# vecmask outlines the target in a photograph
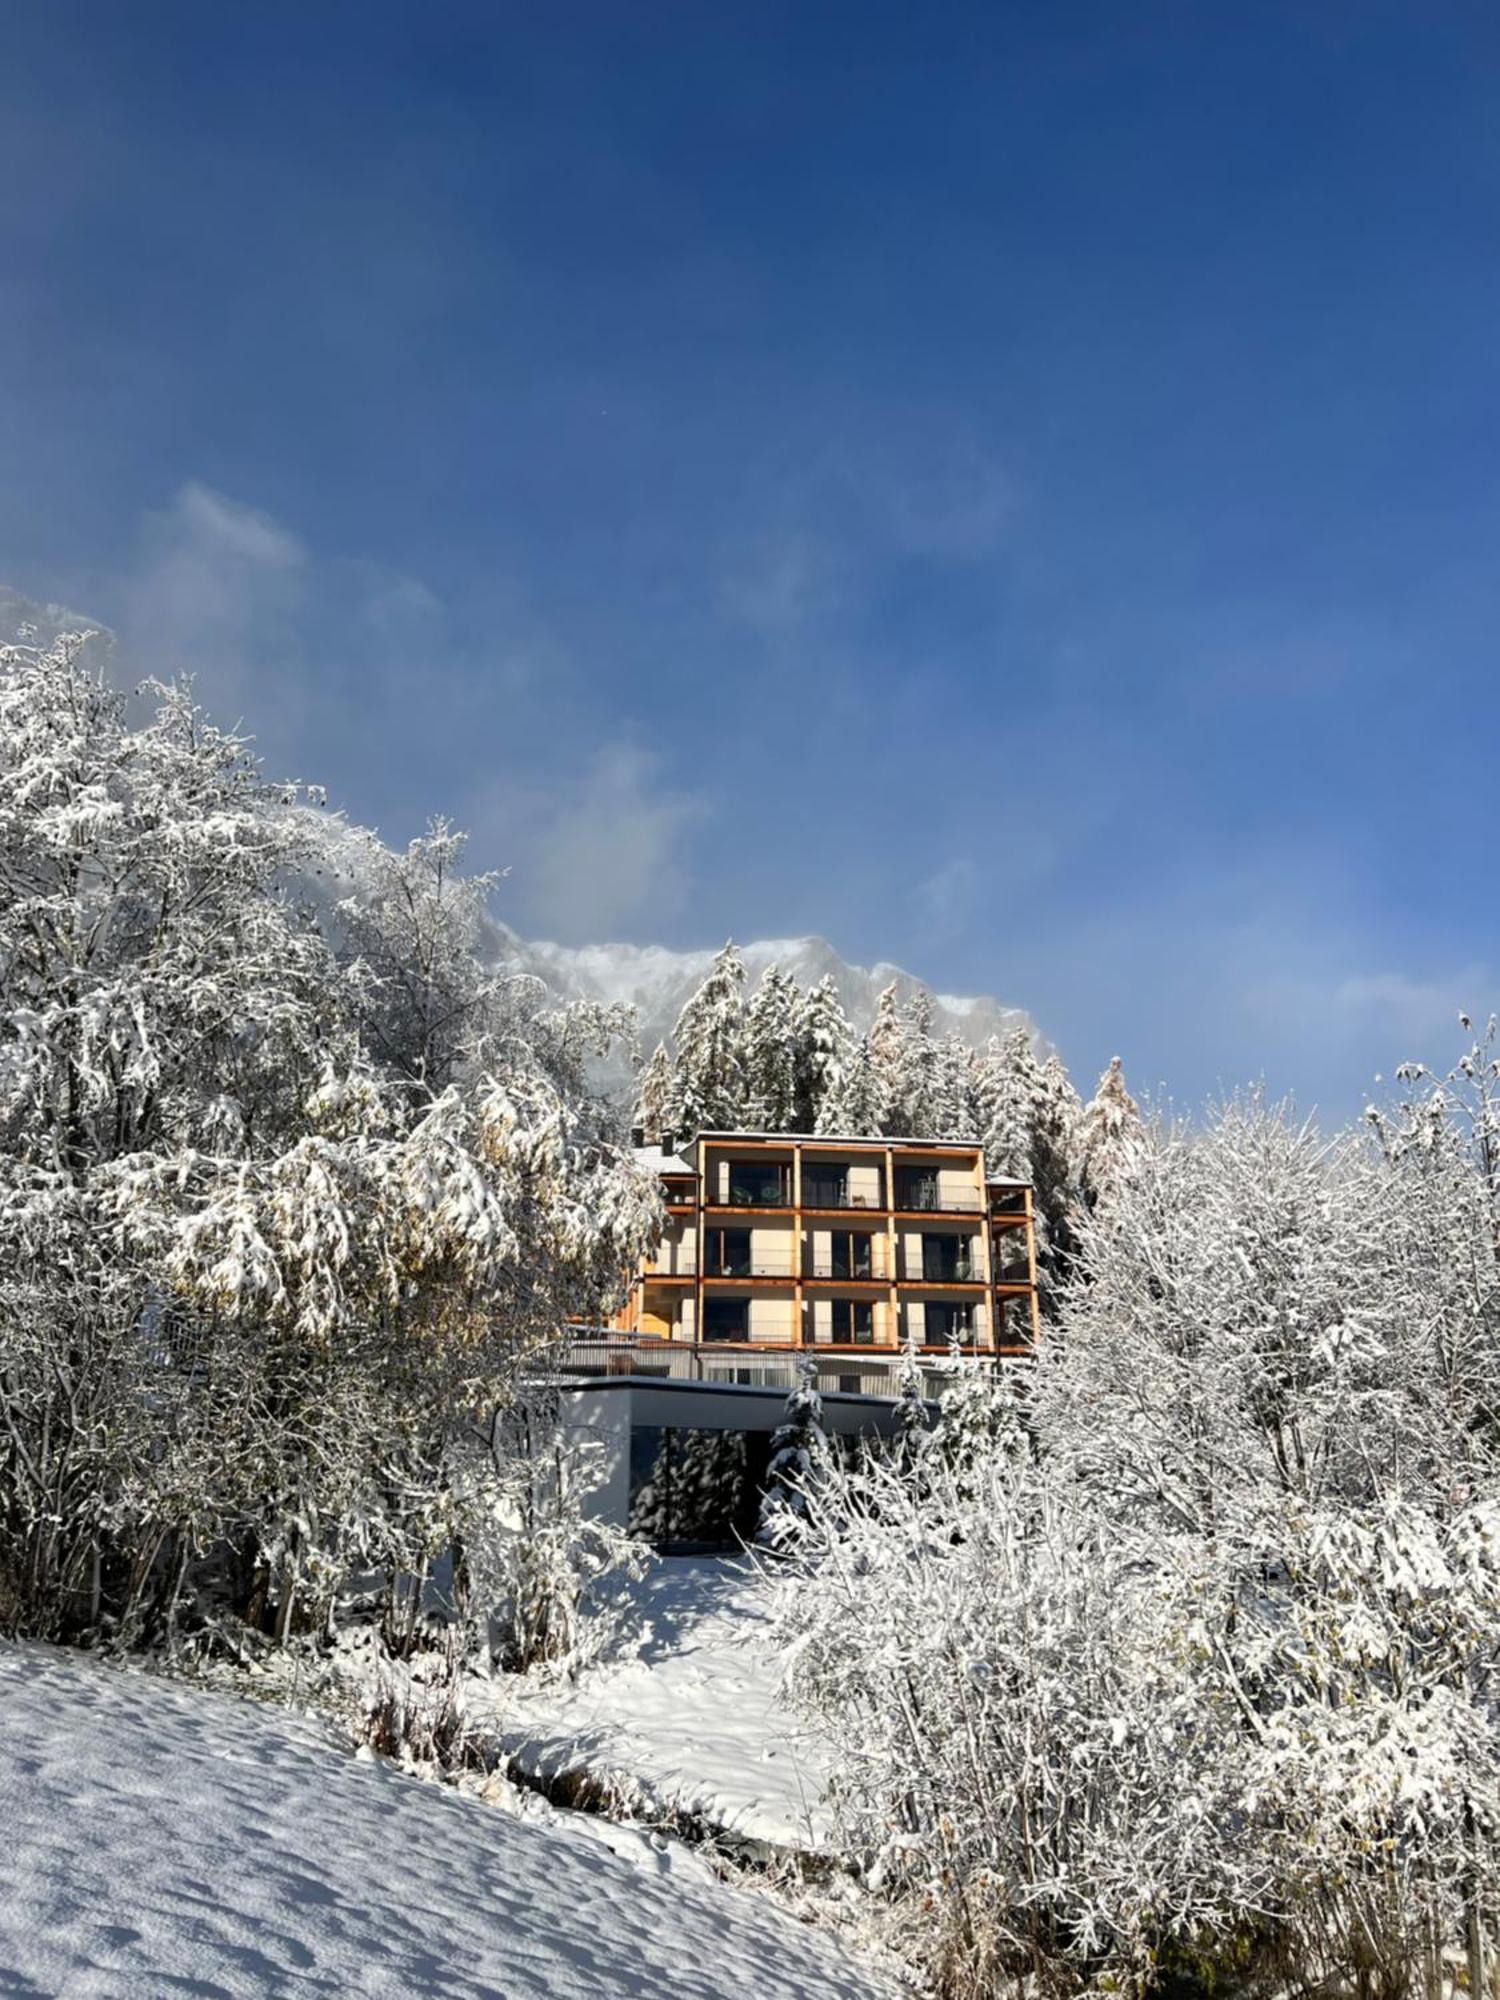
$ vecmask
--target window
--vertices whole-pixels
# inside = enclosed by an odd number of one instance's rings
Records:
[[[708,1341],[746,1341],[749,1336],[749,1300],[742,1299],[708,1297],[703,1302],[703,1338]]]
[[[832,1324],[832,1340],[834,1344],[871,1345],[874,1340],[874,1308],[872,1300],[837,1299],[831,1302]]]
[[[955,1341],[961,1344],[970,1344],[974,1339],[974,1318],[972,1306],[966,1303],[928,1301],[922,1308],[924,1319],[923,1340],[926,1345],[936,1345]]]
[[[832,1277],[850,1279],[869,1278],[873,1276],[873,1239],[870,1233],[861,1231],[835,1231],[831,1238],[831,1259],[829,1273]]]
[[[788,1170],[784,1164],[753,1161],[731,1161],[729,1165],[729,1202],[735,1205],[766,1206],[782,1206],[788,1203]]]
[[[972,1280],[975,1268],[969,1239],[954,1233],[924,1234],[922,1238],[922,1278],[929,1282],[959,1282]]]
[[[898,1171],[898,1205],[906,1211],[931,1211],[940,1207],[940,1185],[937,1170],[932,1168],[906,1168]]]
[[[849,1179],[847,1165],[805,1160],[803,1168],[802,1197],[804,1207],[819,1208],[844,1208],[849,1206]]]
[[[748,1276],[751,1271],[751,1233],[749,1229],[727,1228],[710,1228],[706,1233],[706,1252],[705,1273],[712,1276]]]

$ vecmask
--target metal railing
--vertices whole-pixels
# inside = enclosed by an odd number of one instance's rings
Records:
[[[815,1257],[810,1260],[804,1275],[816,1279],[828,1281],[844,1281],[855,1283],[890,1282],[886,1274],[875,1262],[862,1269],[851,1269],[846,1260],[841,1261],[826,1257]]]

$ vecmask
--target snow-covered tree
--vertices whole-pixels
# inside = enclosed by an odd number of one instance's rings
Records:
[[[1031,1143],[1033,1118],[1041,1081],[1029,1030],[1019,1028],[1003,1044],[993,1037],[988,1041],[976,1065],[975,1082],[976,1109],[989,1171],[1014,1179],[1029,1180],[1032,1172]]]
[[[805,1033],[805,1005],[797,983],[777,965],[768,965],[746,1010],[743,1054],[745,1094],[737,1121],[752,1129],[771,1132],[788,1132],[798,1129],[799,1058]]]
[[[828,1458],[823,1421],[822,1400],[816,1386],[816,1367],[810,1356],[800,1359],[798,1380],[788,1397],[782,1423],[773,1435],[756,1536],[759,1545],[776,1552],[789,1548],[814,1511],[813,1484],[824,1471]]]
[[[634,1108],[633,1122],[646,1145],[660,1145],[667,1130],[667,1121],[675,1089],[675,1079],[671,1056],[664,1041],[659,1043],[641,1073]]]
[[[681,1009],[674,1033],[676,1075],[669,1116],[671,1128],[678,1137],[706,1130],[731,1130],[744,1123],[747,1098],[744,1042],[743,963],[731,940],[717,955],[707,976]]]
[[[1500,1364],[1500,1312],[1480,1057],[1475,1077],[1429,1079],[1367,1139],[1332,1139],[1251,1100],[1231,1104],[1197,1132],[1152,1125],[1111,1198],[1078,1218],[1079,1254],[1057,1324],[1027,1372],[1023,1399],[973,1373],[957,1380],[917,1492],[890,1461],[834,1471],[776,1586],[793,1691],[834,1741],[844,1839],[937,1990],[957,1996],[1014,1990],[1150,1990],[1169,1972],[1396,1996],[1440,1989],[1445,1955],[1466,1954],[1476,1989],[1495,1953],[1500,1884],[1500,1481],[1493,1384]]]
[[[955,1034],[938,1039],[935,1044],[929,1112],[930,1136],[945,1140],[971,1142],[979,1138],[978,1119],[974,1082],[974,1058],[968,1046]]]
[[[825,1107],[837,1098],[848,1066],[853,1037],[833,978],[825,977],[808,993],[801,1017],[796,1082],[796,1130],[813,1132],[818,1129]]]
[[[622,1585],[645,1572],[645,1548],[588,1506],[588,1498],[604,1477],[604,1446],[586,1428],[565,1422],[555,1385],[535,1377],[492,1419],[489,1434],[464,1463],[462,1565],[456,1585],[462,1608],[483,1630],[483,1642],[494,1663],[509,1671],[577,1671],[604,1650],[619,1630]]]
[[[1101,1077],[1095,1095],[1078,1119],[1074,1145],[1079,1183],[1085,1199],[1094,1207],[1110,1198],[1129,1171],[1142,1143],[1142,1122],[1138,1108],[1126,1087],[1120,1058],[1115,1055]]]
[[[424,1567],[451,1533],[444,1462],[463,1429],[507,1397],[518,1363],[572,1312],[600,1312],[659,1223],[656,1192],[613,1147],[580,1082],[586,1050],[609,1028],[597,1009],[564,1016],[498,985],[464,957],[473,904],[453,877],[447,830],[375,868],[369,913],[333,910],[313,885],[342,876],[352,836],[298,791],[266,782],[239,739],[215,730],[180,689],[154,687],[155,714],[140,725],[69,642],[0,652],[0,1589],[27,1628],[131,1637],[228,1612],[252,1629],[323,1616],[336,1576],[353,1562]]]
[[[842,1074],[822,1104],[816,1128],[820,1133],[844,1136],[877,1136],[886,1130],[889,1111],[884,1075],[866,1037],[854,1042]]]

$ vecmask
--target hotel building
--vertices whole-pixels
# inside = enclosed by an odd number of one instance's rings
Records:
[[[711,1346],[893,1352],[910,1342],[925,1351],[1024,1355],[1039,1334],[1032,1194],[1026,1183],[987,1175],[982,1147],[967,1143],[705,1131],[681,1148],[637,1148],[640,1163],[659,1175],[668,1214],[667,1232],[635,1277],[614,1328],[641,1337]]]

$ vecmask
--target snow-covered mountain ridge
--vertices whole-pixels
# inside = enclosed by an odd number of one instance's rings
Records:
[[[681,950],[661,946],[618,943],[572,947],[545,941],[525,941],[501,924],[504,955],[545,981],[559,997],[630,1003],[637,1011],[641,1044],[646,1052],[670,1033],[682,1006],[706,973],[719,947]],[[893,982],[902,998],[916,992],[925,983],[898,965],[883,961],[867,967],[844,960],[824,938],[811,936],[787,939],[764,939],[738,945],[752,988],[768,964],[776,963],[805,988],[831,976],[852,1024],[861,1031],[870,1024],[880,992]],[[1021,1027],[1036,1032],[1027,1013],[990,997],[933,994],[934,1021],[940,1033],[954,1033],[976,1048],[993,1035],[1006,1035]]]

